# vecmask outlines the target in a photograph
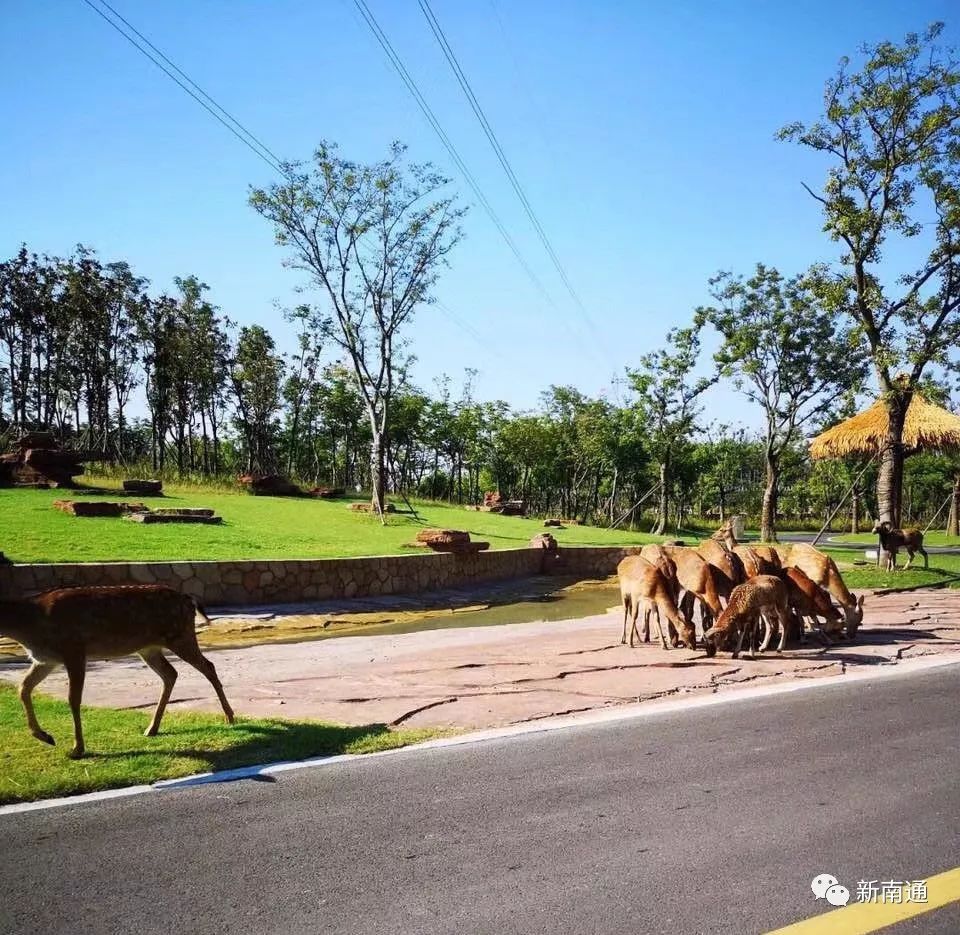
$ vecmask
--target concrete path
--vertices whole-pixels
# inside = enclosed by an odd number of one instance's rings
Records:
[[[620,645],[621,617],[617,611],[575,620],[446,630],[259,646],[209,652],[238,714],[321,719],[353,725],[373,723],[465,729],[511,725],[562,714],[655,700],[686,693],[712,693],[755,681],[763,684],[841,674],[849,667],[894,664],[900,659],[935,653],[960,652],[960,591],[937,590],[868,597],[865,623],[854,645],[838,644],[828,649],[813,644],[778,655],[772,651],[757,659],[706,658],[704,653],[680,649],[667,652],[652,643],[633,649]],[[159,693],[159,681],[137,658],[91,665],[83,698],[87,704],[151,709]],[[220,710],[209,685],[193,670],[179,662],[180,676],[170,709]],[[44,683],[44,689],[65,698],[66,679],[62,669]],[[19,679],[23,664],[0,664],[0,677]]]

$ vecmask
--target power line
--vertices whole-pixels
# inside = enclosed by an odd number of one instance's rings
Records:
[[[130,22],[105,0],[96,0],[100,5],[110,11],[111,15],[120,21],[179,75],[201,96],[207,101],[254,144],[273,159],[278,165],[282,165],[283,160],[278,156],[239,121],[198,85]]]
[[[587,326],[593,331],[596,327],[570,280],[510,163],[435,15],[428,0],[418,0],[422,12],[430,27],[485,134],[546,251]]]
[[[366,23],[434,131],[467,182],[474,194],[524,271],[548,303],[554,305],[553,299],[524,258],[446,133],[415,82],[364,0],[354,0],[355,5]]]

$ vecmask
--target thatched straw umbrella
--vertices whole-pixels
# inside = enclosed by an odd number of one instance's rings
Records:
[[[813,459],[839,458],[854,455],[876,456],[881,453],[888,437],[888,411],[882,400],[877,400],[871,407],[820,434],[811,441],[809,451]],[[960,448],[960,417],[923,399],[915,392],[907,410],[903,433],[904,454],[910,454],[922,449]],[[960,497],[960,485],[955,485],[955,495]],[[897,526],[901,523],[898,515],[894,521]]]

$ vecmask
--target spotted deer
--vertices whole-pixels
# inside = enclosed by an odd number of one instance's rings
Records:
[[[736,587],[733,591],[727,606],[719,617],[715,625],[706,632],[704,637],[708,655],[715,655],[718,648],[731,646],[736,639],[736,647],[732,652],[733,658],[738,658],[745,636],[750,635],[750,648],[752,657],[761,614],[766,616],[779,627],[781,634],[778,650],[782,651],[785,645],[789,618],[786,587],[780,578],[770,575],[759,575]],[[770,626],[759,650],[764,651],[769,644],[774,629]]]
[[[145,584],[141,585],[65,588],[48,591],[26,600],[0,600],[0,633],[22,644],[33,662],[21,683],[19,693],[31,734],[42,742],[54,745],[54,738],[40,727],[33,709],[32,692],[57,666],[64,665],[69,679],[68,699],[74,722],[74,745],[68,756],[75,759],[85,754],[80,712],[87,662],[137,654],[163,681],[162,692],[145,736],[155,736],[178,674],[162,653],[165,648],[198,670],[211,682],[229,724],[235,717],[212,662],[201,654],[196,638],[195,617],[199,608],[192,598],[164,585]]]

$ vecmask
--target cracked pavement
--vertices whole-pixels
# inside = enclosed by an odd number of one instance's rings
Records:
[[[664,650],[654,641],[632,649],[619,643],[622,619],[618,610],[573,620],[436,630],[205,651],[215,663],[230,700],[240,715],[319,719],[353,725],[378,724],[465,729],[503,726],[612,706],[655,703],[662,698],[724,691],[751,681],[769,684],[841,674],[851,667],[894,665],[901,659],[960,651],[960,591],[932,590],[903,594],[869,595],[866,601],[864,624],[854,644],[839,643],[826,649],[813,641],[778,655],[773,649],[755,659],[732,659],[725,652],[709,660],[702,651]],[[85,704],[151,709],[161,688],[154,674],[134,657],[89,666],[84,696]],[[179,674],[170,709],[220,710],[208,683],[187,665],[174,658]],[[64,698],[67,678],[61,669],[44,682],[44,690]],[[0,663],[0,677],[17,680],[26,666],[21,662]]]

